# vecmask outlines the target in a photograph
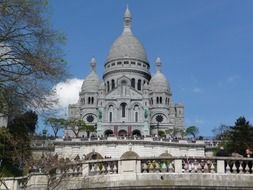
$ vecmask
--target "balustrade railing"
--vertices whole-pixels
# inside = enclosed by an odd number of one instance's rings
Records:
[[[217,164],[216,160],[212,159],[201,159],[185,158],[187,159],[183,159],[182,164],[182,168],[183,168],[182,172],[185,173],[216,173]]]
[[[253,170],[252,166],[253,160],[251,159],[252,160],[247,159],[239,160],[234,160],[236,159],[230,160],[229,159],[224,162],[225,166],[225,173],[230,174],[252,174],[252,170]]]
[[[222,174],[234,174],[238,175],[243,174],[243,175],[248,174],[253,175],[253,159],[251,158],[220,157],[168,157],[162,158],[149,158],[127,159],[120,160],[115,159],[99,160],[93,160],[74,163],[70,164],[60,167],[54,168],[53,172],[51,172],[55,178],[59,178],[59,176],[73,177],[86,176],[107,175],[116,174],[120,174],[131,171],[137,173],[204,173],[215,174],[213,173]],[[135,168],[132,170],[129,168]]]
[[[89,175],[102,175],[113,174],[117,174],[118,172],[118,161],[102,161],[98,162],[93,162],[88,164],[89,166]]]
[[[175,171],[175,167],[174,160],[172,159],[143,159],[145,160],[141,160],[141,172],[144,173],[174,173]]]
[[[69,177],[75,177],[82,176],[82,164],[80,163],[76,163],[78,164],[70,164],[66,165],[56,168],[55,172],[56,176],[61,176],[63,175]]]

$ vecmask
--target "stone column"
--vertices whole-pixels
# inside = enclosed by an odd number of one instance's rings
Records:
[[[225,161],[223,160],[217,160],[217,173],[218,173],[222,174],[225,173]]]
[[[82,167],[82,176],[84,177],[89,175],[89,164],[84,164],[83,162]]]
[[[182,159],[177,159],[174,161],[175,165],[175,173],[182,173]]]

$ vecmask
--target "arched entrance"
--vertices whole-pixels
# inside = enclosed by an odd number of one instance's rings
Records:
[[[104,136],[109,137],[107,136],[112,136],[113,135],[113,131],[109,129],[104,132]]]
[[[118,136],[127,136],[127,131],[125,130],[121,130],[118,132]]]
[[[132,131],[132,135],[135,136],[133,135],[138,136],[139,136],[140,138],[141,134],[140,130],[136,129]]]

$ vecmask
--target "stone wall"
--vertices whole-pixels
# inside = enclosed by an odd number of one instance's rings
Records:
[[[61,157],[73,159],[78,155],[81,157],[84,155],[87,155],[91,153],[97,153],[104,157],[109,157],[118,159],[127,151],[131,150],[137,153],[139,157],[158,157],[162,154],[166,153],[175,156],[205,156],[205,146],[202,142],[201,144],[195,143],[188,143],[184,141],[177,143],[157,141],[133,140],[121,140],[123,141],[118,140],[82,141],[79,139],[72,139],[72,141],[64,141],[59,139],[59,140],[55,142],[55,152]]]

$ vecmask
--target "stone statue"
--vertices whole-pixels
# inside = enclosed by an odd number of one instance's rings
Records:
[[[149,114],[147,109],[145,109],[144,114],[144,118],[147,119]]]
[[[98,111],[98,116],[100,122],[102,119],[102,112],[99,108]]]

